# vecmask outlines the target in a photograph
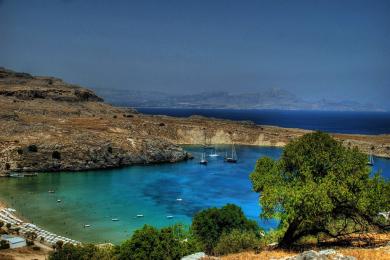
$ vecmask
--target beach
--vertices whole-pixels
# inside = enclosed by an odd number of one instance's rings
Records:
[[[16,210],[11,208],[7,207],[6,203],[0,201],[0,221],[3,221],[5,226],[8,222],[12,225],[12,229],[20,229],[16,233],[20,236],[26,237],[29,233],[34,232],[37,234],[37,239],[35,240],[40,242],[40,244],[45,245],[50,247],[54,245],[59,241],[63,241],[64,243],[68,243],[76,245],[81,243],[80,242],[72,239],[57,235],[53,233],[47,231],[35,225],[28,222],[17,215]]]

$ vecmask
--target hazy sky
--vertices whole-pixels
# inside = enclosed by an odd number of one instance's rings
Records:
[[[238,92],[259,91],[266,87],[278,87],[287,89],[306,99],[329,98],[339,100],[349,99],[377,104],[390,109],[390,8],[390,1],[359,0],[311,1],[269,1],[165,0],[147,1],[49,0],[45,1],[33,0],[0,0],[0,66],[36,74],[57,76],[71,82],[94,88],[116,88],[188,93],[210,90],[224,90]]]

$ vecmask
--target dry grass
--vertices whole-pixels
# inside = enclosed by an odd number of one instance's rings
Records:
[[[43,249],[39,251],[35,251],[29,247],[23,247],[25,248],[11,249],[1,250],[0,253],[0,259],[3,260],[32,260],[30,259],[44,260],[46,259],[48,255],[48,251]]]
[[[349,249],[345,248],[341,249],[337,249],[337,252],[342,254],[345,256],[354,256],[358,260],[390,260],[390,247],[383,247],[381,248],[372,249],[356,248],[351,248]],[[279,250],[271,250],[269,251],[263,251],[257,254],[254,252],[246,252],[224,256],[219,259],[223,260],[256,260],[278,259],[290,256],[296,255],[300,252],[287,251]],[[212,258],[204,258],[210,260],[214,258]]]
[[[276,250],[265,250],[257,254],[253,252],[246,252],[224,256],[223,256],[219,259],[224,260],[240,260],[269,259],[275,259],[296,255],[297,253],[292,251]]]

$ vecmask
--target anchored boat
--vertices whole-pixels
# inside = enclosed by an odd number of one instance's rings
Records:
[[[207,165],[208,161],[207,161],[205,153],[203,151],[201,159],[199,163],[203,165]]]
[[[238,159],[235,148],[234,143],[232,145],[231,155],[229,157],[226,152],[225,161],[225,162],[230,163],[237,163]]]

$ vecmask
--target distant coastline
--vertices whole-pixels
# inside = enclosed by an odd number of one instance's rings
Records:
[[[311,110],[294,110],[272,109],[229,109],[217,108],[213,109],[203,108],[179,108],[149,107],[136,107],[137,111],[145,114],[156,115],[164,115],[176,117],[188,117],[198,115],[210,118],[225,119],[237,121],[251,121],[259,125],[264,125],[289,128],[295,128],[309,130],[318,130],[331,133],[354,134],[367,134],[371,135],[386,134],[390,134],[390,112],[362,111],[333,111]]]

